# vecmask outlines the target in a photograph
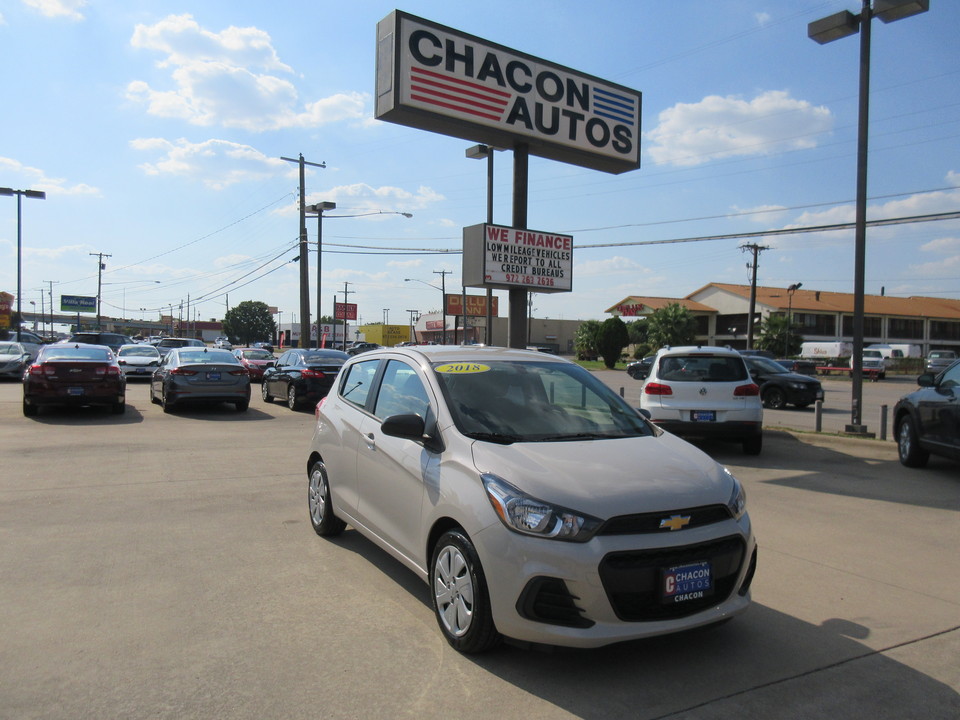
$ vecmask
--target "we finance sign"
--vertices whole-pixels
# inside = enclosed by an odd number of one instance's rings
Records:
[[[620,173],[640,167],[640,129],[641,93],[472,36],[396,10],[378,23],[376,118],[502,148],[526,144],[533,155],[612,173]]]
[[[467,287],[484,287],[504,289],[523,288],[541,293],[568,292],[572,290],[573,252],[573,236],[487,224],[480,224],[463,228],[463,284]]]

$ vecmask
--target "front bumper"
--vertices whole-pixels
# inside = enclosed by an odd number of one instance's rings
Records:
[[[508,530],[498,523],[485,529],[474,538],[487,580],[494,621],[500,634],[520,641],[585,648],[676,632],[718,622],[744,612],[750,604],[750,587],[756,562],[756,544],[747,514],[738,521],[730,519],[706,526],[665,533],[597,536],[583,544],[528,537]],[[660,602],[661,572],[668,567],[705,560],[714,566],[715,584],[713,595],[673,605]]]

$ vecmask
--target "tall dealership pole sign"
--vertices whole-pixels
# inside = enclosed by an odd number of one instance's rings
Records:
[[[511,346],[524,343],[524,327],[515,328],[515,320],[526,318],[526,291],[571,291],[572,237],[526,229],[527,163],[528,154],[615,174],[637,169],[640,164],[639,136],[642,93],[396,10],[377,24],[376,118],[499,148],[515,150],[513,227],[475,226],[464,230],[464,286],[510,288]],[[531,248],[558,253],[544,259],[563,267],[543,267],[528,252]],[[498,262],[493,254],[511,254],[517,262]],[[503,268],[495,279],[490,272],[497,265],[514,266],[514,272]],[[562,271],[563,275],[533,272],[538,268]],[[480,255],[467,262],[468,245]],[[540,245],[529,237],[550,238]],[[503,246],[499,252],[480,244]],[[558,247],[554,238],[564,238]]]

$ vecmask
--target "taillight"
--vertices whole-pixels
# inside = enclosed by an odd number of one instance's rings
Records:
[[[44,375],[45,371],[49,371],[50,374],[52,374],[52,368],[46,368],[40,364],[33,364],[29,367],[28,371],[31,376],[40,376]]]
[[[197,371],[190,370],[183,368],[175,368],[170,371],[170,375],[187,376],[193,376],[197,374]]]
[[[734,393],[734,397],[740,397],[759,396],[759,387],[755,384],[751,383],[746,385],[741,385],[735,388]]]
[[[95,368],[95,374],[99,376],[117,376],[121,374],[121,371],[119,367],[114,366],[99,366]]]
[[[644,393],[648,395],[653,395],[668,396],[672,395],[672,389],[670,386],[654,382],[648,382],[644,387]]]
[[[308,369],[304,369],[301,373],[301,377],[308,378],[325,378],[325,373],[319,370]]]
[[[249,375],[249,371],[245,368],[241,368],[241,369],[229,371],[229,374],[235,376]]]

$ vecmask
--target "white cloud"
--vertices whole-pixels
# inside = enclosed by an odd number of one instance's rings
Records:
[[[416,260],[402,261],[388,261],[386,266],[400,269],[404,269],[418,268],[424,266],[424,261],[421,259],[414,259]]]
[[[620,274],[651,274],[651,270],[628,258],[620,256],[615,256],[604,260],[577,262],[574,267],[574,277],[601,276],[606,276]]]
[[[65,17],[72,20],[82,20],[84,17],[79,9],[87,5],[87,0],[23,0],[24,4],[37,10],[46,17]]]
[[[657,163],[685,166],[700,164],[715,159],[734,156],[761,155],[788,150],[815,147],[816,135],[831,130],[834,118],[826,107],[812,107],[809,102],[793,99],[785,91],[768,91],[749,101],[736,97],[708,96],[698,103],[680,103],[660,113],[658,126],[644,136],[653,143],[648,152]]]
[[[758,25],[763,26],[767,25],[771,19],[771,15],[766,12],[758,12],[753,15]]]
[[[931,252],[953,252],[960,251],[960,237],[945,237],[933,240],[920,246],[920,251]]]
[[[323,201],[332,201],[337,203],[339,207],[337,213],[350,214],[374,213],[384,211],[383,219],[388,219],[393,212],[411,212],[431,206],[445,199],[443,195],[426,186],[421,186],[414,193],[399,187],[387,186],[374,187],[364,183],[356,183],[350,185],[336,186],[324,191],[308,194],[305,201],[308,205]],[[296,203],[294,203],[276,211],[277,214],[288,216],[298,212]],[[370,220],[382,219],[369,215]]]
[[[954,185],[960,187],[960,173],[951,170],[947,174],[946,179],[949,184]]]
[[[7,177],[23,178],[14,181],[24,187],[16,189],[29,189],[43,191],[50,195],[100,195],[100,189],[81,183],[68,185],[66,179],[49,177],[43,170],[25,165],[14,159],[0,156],[0,175]],[[6,180],[7,183],[13,184],[14,180]]]
[[[160,68],[170,68],[174,89],[155,89],[143,80],[131,81],[127,87],[127,99],[146,105],[148,113],[156,116],[181,119],[198,126],[218,125],[259,132],[294,127],[308,128],[344,120],[361,120],[366,117],[367,94],[357,92],[341,93],[301,104],[293,82],[277,74],[292,74],[293,70],[279,59],[268,34],[259,29],[230,27],[218,34],[202,29],[190,14],[168,17],[152,26],[137,25],[130,43],[136,48],[162,53],[165,57],[157,63]]]
[[[129,142],[133,148],[141,151],[158,153],[161,157],[155,162],[145,163],[140,166],[148,175],[173,175],[191,178],[202,182],[210,188],[219,190],[233,184],[270,177],[280,172],[289,172],[289,165],[278,158],[271,158],[252,147],[224,140],[211,139],[198,143],[193,143],[182,138],[173,142],[162,138],[139,138]]]
[[[960,270],[960,255],[955,255],[938,261],[909,266],[910,273],[932,278],[949,276],[952,277]]]

